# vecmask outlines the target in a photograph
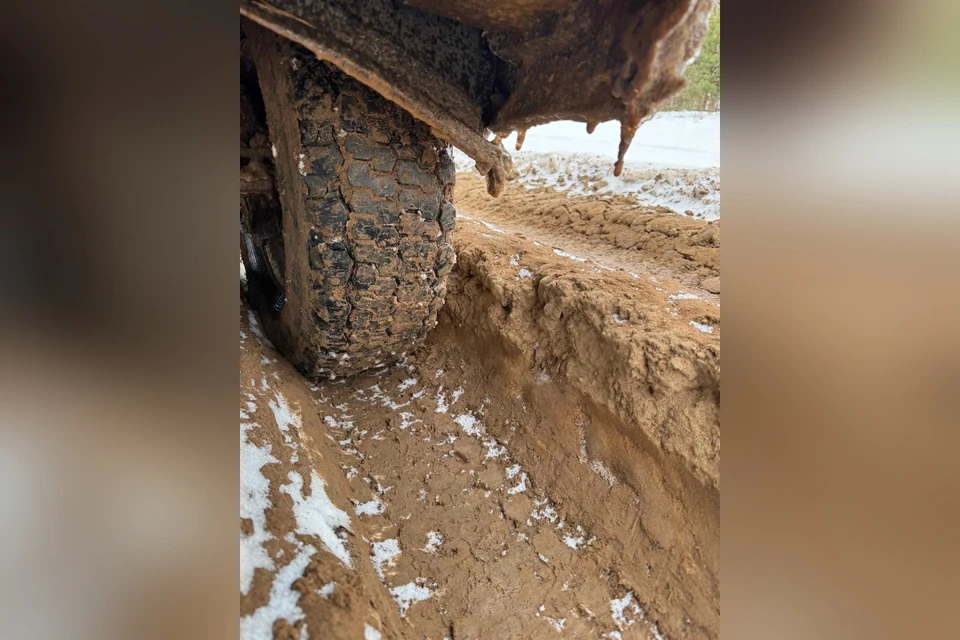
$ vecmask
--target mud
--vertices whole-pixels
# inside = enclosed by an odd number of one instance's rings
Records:
[[[486,195],[482,179],[470,172],[458,173],[455,201],[461,214],[475,216],[513,232],[597,257],[601,263],[627,271],[679,282],[709,300],[719,301],[715,294],[720,294],[720,222],[699,220],[688,216],[681,216],[665,206],[652,207],[640,204],[636,196],[605,193],[601,195],[572,195],[548,186],[537,186],[535,178],[509,184],[500,198],[493,200]]]
[[[241,307],[241,445],[244,495],[240,530],[247,563],[241,573],[243,626],[277,638],[717,638],[719,631],[719,307],[675,283],[604,266],[602,254],[579,255],[504,232],[492,221],[460,219],[454,239],[459,261],[450,277],[447,304],[425,346],[396,366],[311,387],[260,336],[255,317]]]
[[[489,193],[498,195],[510,170],[510,158],[504,149],[485,140],[482,134],[488,128],[502,134],[557,120],[575,120],[587,123],[620,120],[621,132],[615,175],[620,175],[624,157],[639,124],[652,114],[658,104],[684,87],[683,70],[697,54],[705,34],[713,0],[672,0],[640,3],[575,0],[556,6],[538,2],[452,3],[421,0],[407,4],[372,0],[348,3],[242,0],[240,14],[300,44],[430,125],[436,135],[472,156],[487,177]],[[569,91],[570,86],[583,87],[582,91]]]

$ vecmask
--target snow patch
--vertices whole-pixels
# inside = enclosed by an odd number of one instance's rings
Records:
[[[533,276],[533,274],[530,270],[524,267],[519,270],[515,279],[520,280],[524,278],[528,278]]]
[[[528,486],[527,487],[528,475],[524,472],[520,472],[520,478],[518,484],[511,488],[507,490],[508,495],[513,495],[521,493],[527,490]]]
[[[411,582],[401,586],[389,589],[390,594],[398,604],[401,618],[405,617],[405,615],[410,606],[414,603],[426,600],[432,597],[433,593],[430,589],[415,582]]]
[[[376,629],[368,624],[365,623],[364,634],[364,640],[381,640],[382,636],[381,632]]]
[[[556,248],[554,248],[553,251],[556,255],[570,259],[579,262],[587,262],[587,258],[582,258]]]
[[[536,500],[534,500],[534,508],[531,514],[531,518],[535,520],[546,520],[550,522],[556,522],[559,518],[558,514],[555,509],[547,498]]]
[[[401,412],[399,415],[401,419],[401,423],[397,426],[401,430],[405,430],[414,424],[422,422],[422,420],[414,418],[414,414],[407,412]]]
[[[355,503],[355,513],[358,515],[379,515],[385,513],[386,506],[378,496],[373,499],[364,503]]]
[[[266,528],[266,509],[273,507],[269,497],[269,480],[262,474],[262,468],[267,464],[280,462],[271,453],[270,443],[258,447],[248,439],[248,432],[256,423],[241,423],[240,456],[240,477],[241,481],[240,502],[240,519],[250,519],[253,531],[248,535],[241,532],[240,541],[240,585],[241,593],[246,595],[251,587],[255,569],[260,568],[271,570],[276,567],[262,544],[274,537]]]
[[[640,125],[625,156],[625,169],[647,163],[676,167],[720,167],[720,130],[721,118],[719,112],[688,111],[660,111]],[[515,152],[516,132],[503,139],[503,143],[515,158],[515,164],[531,153],[555,153],[567,155],[577,152],[587,152],[611,161],[616,158],[620,139],[620,127],[618,122],[612,121],[600,123],[591,134],[587,134],[583,122],[556,121],[527,129],[522,152]],[[612,174],[612,162],[609,162],[608,172]]]
[[[248,312],[248,320],[249,326],[254,335],[261,340],[262,343],[271,348],[273,348],[272,344],[266,336],[261,327],[258,319],[254,311],[250,310]]]
[[[449,407],[446,403],[446,396],[443,392],[443,388],[444,387],[440,386],[437,392],[436,397],[437,404],[436,413],[443,414],[447,414]]]
[[[594,459],[590,464],[591,469],[607,482],[608,486],[612,487],[617,483],[617,479],[611,471],[606,466],[600,459]]]
[[[507,449],[503,446],[494,438],[489,438],[482,442],[483,445],[486,449],[486,454],[483,460],[502,457],[508,455]]]
[[[347,419],[351,416],[341,416],[341,420],[338,420],[334,417],[329,415],[324,417],[324,421],[329,427],[344,430],[349,430],[353,428],[353,422]]]
[[[503,230],[483,220],[478,220],[478,222],[490,230],[500,234],[505,234],[507,233]]]
[[[352,568],[351,556],[346,546],[345,540],[336,529],[351,530],[351,525],[349,515],[337,507],[331,502],[324,489],[324,481],[316,470],[311,470],[311,493],[308,497],[303,494],[303,480],[300,474],[294,471],[288,473],[289,484],[280,487],[280,491],[289,495],[293,501],[293,510],[297,525],[296,532],[303,535],[313,535],[318,537],[328,551],[340,560],[347,568]]]
[[[397,539],[388,539],[386,540],[372,543],[372,548],[371,561],[377,574],[384,581],[384,576],[383,569],[384,565],[390,566],[394,566],[396,557],[400,555],[401,551]]]
[[[435,553],[444,541],[444,537],[439,532],[431,531],[427,533],[427,541],[423,550],[428,553]]]
[[[629,590],[623,598],[611,600],[610,605],[612,618],[619,628],[632,625],[645,616],[644,612],[634,600],[633,592]]]
[[[477,437],[482,436],[482,426],[472,414],[466,413],[455,416],[454,422],[458,424],[466,434]]]
[[[285,398],[279,391],[275,391],[274,399],[268,403],[273,413],[276,423],[282,434],[285,443],[292,451],[290,462],[295,464],[298,460],[298,453],[299,443],[295,440],[291,431],[290,427],[294,427],[298,436],[302,425],[300,415],[295,411],[291,409]]]
[[[562,632],[564,627],[565,622],[565,618],[561,618],[557,619],[545,616],[544,615],[544,619],[558,632]]]
[[[298,603],[301,593],[293,588],[293,583],[302,576],[316,549],[309,545],[304,545],[299,551],[292,561],[277,572],[271,585],[268,602],[240,620],[240,637],[245,640],[256,640],[273,637],[273,624],[279,619],[286,619],[291,625],[306,617]],[[305,624],[302,630],[306,631]]]
[[[374,402],[379,401],[381,405],[395,411],[410,404],[409,401],[402,403],[397,403],[385,393],[381,389],[378,383],[366,389],[371,393],[370,398],[366,398],[368,402]],[[358,395],[360,395],[361,391],[358,391]]]
[[[678,213],[691,212],[700,219],[712,220],[720,217],[719,159],[720,114],[700,112],[659,112],[640,126],[625,157],[624,171],[618,178],[611,174],[619,145],[620,133],[618,122],[599,123],[593,134],[586,134],[583,123],[560,121],[529,128],[522,152],[513,152],[511,144],[515,144],[515,133],[503,140],[511,152],[514,167],[520,176],[520,184],[527,188],[547,186],[576,195],[609,195],[622,194],[633,197],[644,206],[664,206]],[[454,151],[457,171],[472,171],[475,165],[464,153]]]
[[[577,549],[586,542],[586,536],[579,524],[576,528],[576,535],[570,534],[565,535],[562,539],[565,545],[573,549]]]
[[[698,330],[704,333],[711,334],[714,332],[714,327],[708,324],[705,324],[694,321],[690,321],[689,324]]]

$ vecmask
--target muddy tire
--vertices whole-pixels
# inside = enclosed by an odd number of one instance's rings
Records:
[[[434,325],[446,291],[446,278],[456,260],[450,241],[456,218],[452,198],[456,171],[447,145],[434,137],[429,128],[389,101],[293,43],[261,31],[254,37],[254,55],[266,114],[282,217],[282,256],[270,262],[268,246],[277,245],[276,238],[256,238],[254,256],[275,266],[278,292],[261,295],[260,316],[269,337],[301,372],[312,378],[348,375],[396,361],[420,343]]]

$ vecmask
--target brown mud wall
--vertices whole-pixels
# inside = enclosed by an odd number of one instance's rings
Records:
[[[441,368],[444,357],[479,362],[481,381],[467,390],[466,404],[483,404],[481,395],[498,400],[486,405],[485,422],[492,436],[509,441],[512,454],[550,492],[562,516],[566,510],[612,544],[608,548],[620,579],[658,620],[665,635],[672,638],[716,638],[719,633],[719,329],[709,336],[687,325],[687,318],[703,318],[719,311],[704,301],[681,301],[679,319],[665,310],[666,295],[649,282],[585,266],[579,272],[565,259],[519,238],[483,233],[476,225],[460,222],[456,240],[459,261],[450,278],[447,305],[424,353]],[[532,275],[519,277],[521,267]]]

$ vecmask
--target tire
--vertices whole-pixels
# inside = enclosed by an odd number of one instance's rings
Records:
[[[258,310],[268,337],[303,374],[312,379],[350,375],[402,359],[433,328],[446,291],[446,279],[457,258],[450,243],[456,214],[452,199],[456,172],[448,146],[434,137],[429,128],[408,113],[299,46],[261,29],[255,38],[255,59],[273,153],[282,220],[282,249],[275,238],[246,236],[255,249],[244,253],[261,262],[260,271],[283,271],[276,279],[280,293],[266,291]],[[270,260],[270,246],[283,255]]]

